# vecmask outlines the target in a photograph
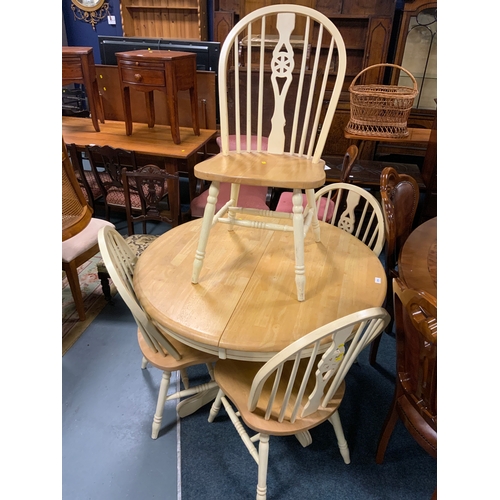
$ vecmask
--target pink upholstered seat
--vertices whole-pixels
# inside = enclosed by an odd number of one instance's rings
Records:
[[[280,212],[291,213],[293,208],[293,204],[292,199],[293,193],[288,191],[282,193],[279,200],[276,208],[276,212]],[[321,198],[320,203],[318,210],[318,219],[323,220],[324,211],[325,211],[326,202],[326,198]],[[328,208],[327,215],[325,221],[330,222],[333,214],[335,205],[333,201],[329,199],[328,204]],[[305,194],[303,194],[303,207],[305,208],[307,204],[307,199]]]
[[[248,207],[265,210],[270,210],[265,201],[267,196],[268,188],[263,186],[241,185],[238,200],[238,205],[242,207]],[[209,190],[207,189],[191,201],[191,216],[195,218],[203,217],[205,207],[207,200]],[[216,211],[218,211],[230,198],[231,183],[221,183],[220,190],[216,206]]]
[[[91,218],[89,224],[80,232],[74,236],[62,242],[62,268],[66,273],[77,312],[81,321],[85,320],[85,314],[84,303],[79,281],[77,268],[92,257],[99,252],[98,241],[98,233],[101,228],[105,226],[115,227],[108,221],[96,218]]]

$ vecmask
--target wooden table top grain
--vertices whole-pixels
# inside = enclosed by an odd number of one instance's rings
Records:
[[[66,144],[74,143],[79,147],[94,144],[100,146],[108,145],[117,148],[132,150],[138,153],[147,155],[183,159],[187,159],[202,148],[208,141],[216,136],[217,130],[201,129],[199,136],[195,135],[192,128],[180,127],[181,144],[175,144],[170,133],[170,127],[166,125],[157,125],[150,129],[146,123],[134,123],[133,135],[127,136],[125,132],[125,121],[108,121],[100,125],[100,132],[95,131],[90,118],[72,117],[62,116],[62,135]]]
[[[293,233],[244,228],[236,228],[231,233],[226,225],[216,224],[212,229],[199,284],[191,284],[192,267],[200,233],[201,219],[183,224],[167,232],[150,245],[137,261],[134,274],[134,288],[138,299],[148,314],[157,325],[178,340],[197,348],[227,358],[257,361],[265,361],[298,338],[331,321],[359,310],[382,305],[386,294],[386,281],[383,267],[377,256],[358,239],[334,226],[321,222],[321,243],[315,243],[311,231],[305,238],[306,299],[303,303],[296,300]]]
[[[412,232],[403,246],[398,267],[399,273],[404,282],[411,288],[424,290],[437,298],[437,216],[423,223]]]

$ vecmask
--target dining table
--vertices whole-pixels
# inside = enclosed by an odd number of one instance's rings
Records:
[[[217,136],[217,131],[209,129],[200,129],[200,134],[196,136],[191,127],[179,127],[180,145],[173,142],[169,126],[157,124],[152,129],[145,123],[134,123],[134,133],[126,136],[125,129],[125,121],[108,120],[100,125],[100,132],[95,131],[90,118],[62,116],[62,134],[65,144],[75,144],[77,149],[81,154],[88,145],[109,146],[136,152],[138,160],[142,157],[148,163],[161,162],[169,173],[186,172],[189,180],[189,189],[190,199],[195,198],[197,180],[194,174],[194,166],[199,160],[200,154],[208,143]]]
[[[437,298],[437,216],[421,224],[409,235],[401,250],[398,267],[399,274],[408,287],[425,291]]]
[[[296,296],[293,233],[255,228],[234,227],[231,231],[227,225],[215,223],[207,246],[203,269],[198,284],[191,283],[192,269],[200,233],[202,220],[198,219],[180,225],[159,236],[142,254],[135,265],[133,286],[139,302],[159,330],[194,348],[214,354],[221,358],[265,362],[284,348],[311,331],[346,315],[368,308],[381,306],[385,299],[387,287],[384,268],[378,256],[367,246],[354,236],[335,226],[320,221],[321,241],[315,242],[311,231],[305,236],[306,300],[299,303]]]

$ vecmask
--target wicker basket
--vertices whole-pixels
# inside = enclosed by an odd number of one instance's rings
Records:
[[[412,74],[400,66],[387,63],[383,63],[370,66],[361,71],[354,79],[349,87],[351,115],[346,128],[347,132],[361,136],[371,136],[393,138],[403,138],[408,136],[407,121],[414,102],[414,98],[418,94],[417,83]],[[354,85],[358,78],[367,71],[380,66],[388,66],[397,68],[407,73],[413,82],[413,88],[404,86],[372,84],[366,85]]]

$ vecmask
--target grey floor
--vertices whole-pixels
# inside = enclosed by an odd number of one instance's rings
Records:
[[[63,500],[163,499],[172,500],[177,498],[177,481],[178,425],[174,402],[166,404],[160,435],[157,440],[151,439],[151,426],[162,373],[153,366],[141,371],[142,356],[138,347],[135,322],[118,294],[114,300],[114,305],[107,305],[103,311],[62,359],[62,484]],[[177,377],[172,377],[170,392],[176,390],[178,382]]]

